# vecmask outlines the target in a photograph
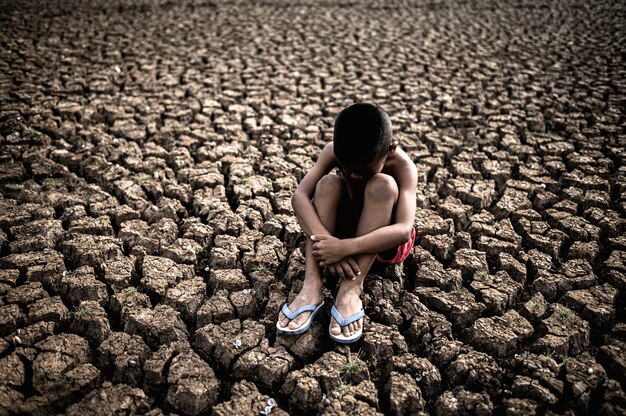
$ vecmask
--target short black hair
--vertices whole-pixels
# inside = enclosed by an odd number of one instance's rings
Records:
[[[369,163],[381,155],[381,153],[386,152],[391,143],[392,130],[390,117],[379,105],[368,103],[354,103],[340,112],[335,121],[333,139],[335,156],[340,163],[346,166],[361,166]]]

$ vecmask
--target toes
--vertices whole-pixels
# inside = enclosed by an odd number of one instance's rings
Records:
[[[332,318],[331,325],[331,333],[334,335],[338,335],[341,333],[341,329],[338,323],[333,319]]]
[[[350,332],[349,325],[343,328],[343,335],[347,337],[350,336]]]
[[[308,316],[303,316],[306,314],[301,314],[303,315],[300,315],[293,320],[290,321],[288,326],[289,326],[290,329],[298,329],[306,320]]]

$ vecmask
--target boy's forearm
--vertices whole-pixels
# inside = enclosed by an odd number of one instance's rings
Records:
[[[292,198],[292,205],[295,214],[300,226],[305,234],[309,236],[317,234],[327,235],[331,234],[322,223],[310,199],[303,195],[294,194]]]
[[[398,223],[379,228],[361,236],[352,238],[346,240],[350,256],[354,256],[364,254],[377,254],[396,247],[407,242],[410,237],[411,228],[404,224]]]

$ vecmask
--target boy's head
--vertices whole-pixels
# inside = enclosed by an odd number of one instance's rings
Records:
[[[390,116],[379,106],[371,103],[355,103],[342,110],[335,120],[333,141],[335,157],[342,166],[347,167],[363,166],[381,158],[390,150],[392,133]]]

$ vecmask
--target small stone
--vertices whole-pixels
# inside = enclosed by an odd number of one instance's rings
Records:
[[[210,268],[211,267],[207,266],[204,268],[204,271],[209,272]]]
[[[422,375],[423,374],[420,373],[416,374],[415,379],[418,383],[419,382],[422,380]]]
[[[114,69],[117,73],[121,73],[122,72],[120,67],[116,65],[114,68]]]
[[[64,277],[68,275],[70,273],[67,271],[63,271],[63,275]]]
[[[272,407],[275,407],[277,404],[275,400],[276,399],[271,398],[269,399],[268,400],[267,404]]]
[[[251,289],[247,288],[248,289],[243,289],[243,293],[247,295],[251,293]]]
[[[587,373],[590,374],[592,374],[594,370],[592,369],[594,368],[590,367],[587,369]]]
[[[235,348],[239,349],[241,347],[242,343],[240,339],[236,339],[234,343]]]

